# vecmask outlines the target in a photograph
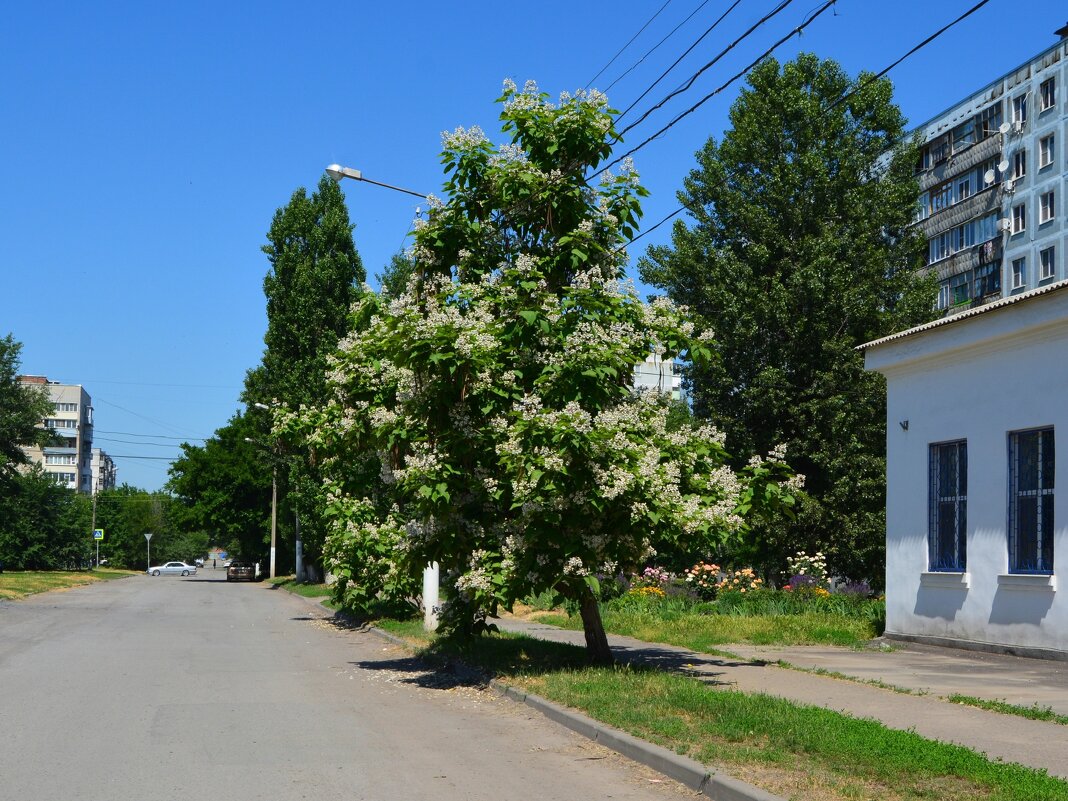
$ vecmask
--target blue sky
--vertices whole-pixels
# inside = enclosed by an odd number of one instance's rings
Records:
[[[155,4],[101,0],[95,3],[16,3],[7,8],[0,41],[0,167],[0,336],[10,332],[24,344],[22,371],[87,387],[96,408],[96,445],[117,456],[120,481],[155,490],[166,481],[168,461],[138,457],[174,457],[179,439],[207,438],[235,412],[245,371],[259,362],[266,323],[262,281],[268,265],[261,248],[274,211],[299,187],[314,187],[326,165],[336,161],[362,170],[366,177],[425,192],[440,192],[442,177],[438,156],[441,131],[476,124],[501,142],[494,101],[504,78],[534,79],[551,95],[585,86],[664,4],[662,0],[565,2],[546,0],[536,4],[293,2]],[[897,102],[917,125],[1056,42],[1052,32],[1068,21],[1062,0],[1032,0],[1025,5],[995,0],[892,72]],[[880,70],[973,4],[973,0],[877,3],[866,0],[842,0],[776,54],[786,60],[802,49],[839,60],[850,73]],[[593,85],[604,90],[695,9],[693,18],[607,91],[614,107],[625,108],[730,4],[721,0],[672,0]],[[652,194],[644,206],[650,226],[677,207],[674,194],[708,135],[721,136],[737,84],[635,155],[636,164]],[[419,199],[348,181],[345,188],[359,251],[372,278],[404,244]],[[633,145],[735,73],[817,8],[817,0],[801,0],[749,37],[684,95],[629,136]],[[644,108],[670,91],[776,4],[773,0],[745,0],[638,108]],[[643,239],[643,246],[669,238],[666,225]]]

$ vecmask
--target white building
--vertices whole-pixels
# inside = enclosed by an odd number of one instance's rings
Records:
[[[38,464],[60,484],[90,495],[94,486],[92,463],[93,409],[90,396],[81,385],[68,385],[50,381],[45,376],[19,376],[19,384],[46,389],[53,406],[52,414],[43,421],[42,425],[58,436],[58,443],[40,448],[35,446],[24,449],[30,460]]]
[[[101,491],[111,490],[116,487],[117,471],[115,463],[107,453],[98,448],[92,448],[91,466],[92,484],[92,494],[96,494]]]
[[[1068,494],[1056,485],[1056,440],[1068,434],[1068,374],[1063,361],[1068,350],[1068,281],[1057,282],[863,345],[867,368],[882,373],[887,379],[887,500],[886,633],[891,636],[984,649],[1068,659],[1068,593],[1059,591],[1059,577],[1068,571]]]
[[[683,400],[685,396],[682,386],[682,380],[676,363],[672,358],[664,362],[658,354],[650,354],[644,362],[638,364],[634,366],[633,383],[635,388],[641,390],[654,390],[661,393],[668,394],[675,400]]]

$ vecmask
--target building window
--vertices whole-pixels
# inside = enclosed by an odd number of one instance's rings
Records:
[[[1001,288],[1001,273],[1000,264],[989,263],[976,268],[975,274],[975,297],[980,298],[994,294],[1000,294]]]
[[[1027,118],[1027,93],[1013,98],[1012,103],[1012,122],[1025,123]]]
[[[1012,261],[1012,289],[1017,289],[1022,288],[1025,284],[1026,262],[1026,258],[1019,258]]]
[[[1040,195],[1040,224],[1049,222],[1055,218],[1055,194],[1052,190]]]
[[[51,474],[55,482],[59,484],[74,484],[77,479],[77,473],[58,472]]]
[[[934,571],[963,572],[966,568],[967,494],[967,442],[962,440],[955,442],[932,444],[929,451],[929,570]]]
[[[1002,106],[1000,101],[981,112],[979,116],[979,139],[982,140],[999,133],[999,129],[1002,122]]]
[[[964,200],[971,195],[971,177],[970,175],[958,180],[957,189],[957,201],[959,202]]]
[[[1024,203],[1013,207],[1012,226],[1012,234],[1017,234],[1026,230],[1026,207]]]
[[[47,428],[52,429],[76,429],[78,424],[76,420],[48,418],[44,421]]]
[[[78,403],[56,402],[53,405],[56,412],[77,412],[78,408]]]
[[[936,305],[937,310],[943,310],[949,307],[949,287],[948,282],[944,282],[939,287],[938,295]]]
[[[975,143],[975,126],[974,119],[971,119],[954,129],[953,134],[953,151],[956,152],[966,148]]]
[[[1055,141],[1054,134],[1047,135],[1040,140],[1039,169],[1048,166],[1054,161],[1054,145]]]
[[[1049,247],[1039,251],[1040,271],[1041,280],[1049,279],[1054,277],[1056,269],[1055,264],[1055,247]]]
[[[76,455],[70,454],[51,454],[45,456],[45,464],[54,465],[76,465]]]
[[[1054,428],[1042,429],[1010,433],[1009,454],[1010,506],[1009,511],[1009,553],[1010,573],[1053,573],[1053,542],[1055,459]]]
[[[931,214],[935,213],[949,207],[953,202],[953,186],[952,182],[948,182],[930,191]]]
[[[950,290],[950,298],[951,302],[954,307],[964,305],[970,302],[971,298],[970,289],[970,276],[967,272],[951,277],[949,282]]]
[[[1027,154],[1025,149],[1020,149],[1014,154],[1013,161],[1013,180],[1023,178],[1026,174],[1026,156]]]
[[[1053,76],[1040,84],[1040,111],[1044,111],[1054,107],[1056,100],[1056,82]]]

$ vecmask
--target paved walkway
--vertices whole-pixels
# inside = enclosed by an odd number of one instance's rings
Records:
[[[688,673],[712,684],[748,692],[760,692],[880,721],[891,728],[914,731],[924,737],[959,744],[984,753],[989,757],[1042,769],[1068,779],[1068,726],[991,712],[942,700],[942,696],[956,693],[1028,706],[1036,704],[1068,715],[1068,663],[987,654],[911,644],[894,644],[895,651],[856,651],[834,648],[757,648],[750,646],[724,646],[742,658],[732,659],[696,653],[683,648],[609,635],[609,642],[618,660]],[[584,644],[583,633],[507,617],[493,621],[502,629],[552,641]],[[777,666],[773,661],[782,660],[798,667],[817,668],[928,694],[906,694],[860,682],[844,680]]]

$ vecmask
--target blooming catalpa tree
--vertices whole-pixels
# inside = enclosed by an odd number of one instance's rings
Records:
[[[393,298],[368,293],[354,309],[353,332],[340,342],[329,376],[336,397],[326,406],[288,414],[279,422],[323,454],[334,531],[326,547],[344,584],[361,597],[415,576],[428,562],[440,562],[447,601],[441,619],[444,627],[469,631],[519,598],[549,590],[580,608],[589,652],[598,661],[612,660],[598,611],[598,575],[639,567],[661,542],[689,543],[695,552],[707,551],[744,527],[746,518],[769,505],[791,503],[787,468],[776,458],[756,460],[737,474],[727,466],[722,434],[710,427],[672,426],[664,397],[632,390],[632,368],[652,353],[700,360],[711,357],[711,344],[666,300],[643,303],[624,279],[625,245],[634,234],[643,189],[629,163],[591,187],[584,178],[606,161],[616,136],[606,99],[597,92],[565,94],[556,105],[530,83],[521,91],[508,80],[501,98],[503,128],[512,142],[494,148],[478,128],[443,134],[447,202],[433,201],[427,219],[418,224],[411,256],[414,270],[405,292]]]

